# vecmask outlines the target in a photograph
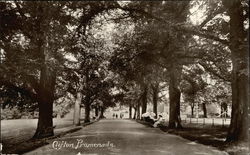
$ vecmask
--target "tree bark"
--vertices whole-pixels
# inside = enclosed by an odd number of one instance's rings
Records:
[[[142,96],[142,113],[141,111],[142,115],[144,113],[146,113],[147,109],[147,97],[148,89],[146,84],[144,84],[144,88]]]
[[[158,114],[157,109],[158,99],[159,85],[158,83],[154,85],[152,85],[153,95],[153,111],[155,114],[155,118],[157,118]]]
[[[199,118],[199,103],[197,101],[195,105],[196,105],[196,118]]]
[[[54,94],[56,79],[56,75],[54,71],[50,69],[45,63],[41,70],[40,83],[40,87],[38,93],[38,99],[39,115],[37,128],[33,138],[42,138],[52,136],[54,135],[53,128],[53,110]]]
[[[221,112],[220,117],[223,118],[225,116],[223,115],[224,113],[223,105],[222,104],[224,103],[221,103],[220,108],[221,108]]]
[[[80,119],[81,109],[80,105],[81,107],[82,93],[81,92],[77,92],[77,95],[74,108],[74,113],[73,124],[77,126],[81,125],[80,124]]]
[[[206,118],[207,118],[207,112],[206,103],[204,102],[202,103],[203,113],[203,117]]]
[[[105,111],[104,107],[100,107],[100,118],[104,118],[104,111]]]
[[[134,108],[134,114],[133,119],[136,119],[137,110],[135,106]]]
[[[132,106],[130,102],[129,107],[129,119],[132,119]]]
[[[191,118],[195,117],[194,116],[194,106],[195,108],[194,103],[191,103],[190,107],[191,105]]]
[[[52,136],[54,135],[53,126],[53,108],[54,96],[56,81],[56,71],[54,67],[54,63],[51,60],[51,54],[49,51],[49,40],[48,38],[42,30],[41,32],[40,30],[37,44],[39,54],[41,57],[41,64],[40,77],[40,81],[37,92],[38,99],[39,115],[37,128],[33,138],[42,138]]]
[[[89,75],[90,77],[89,73],[89,69],[88,67],[85,71],[85,75],[86,91],[84,103],[85,111],[85,115],[84,122],[86,123],[90,122],[90,108],[91,104],[90,101],[91,103],[90,99],[91,101],[91,96],[89,88],[89,77],[90,79]]]
[[[248,67],[249,59],[248,61],[249,54],[248,50],[248,45],[245,40],[246,36],[244,30],[244,26],[243,9],[241,3],[241,1],[237,0],[232,0],[230,1],[224,0],[223,3],[226,8],[228,13],[230,17],[230,43],[229,47],[231,51],[231,57],[233,66],[232,75],[232,106],[231,121],[227,136],[227,142],[241,143],[248,142],[249,137],[248,132],[248,118],[249,98],[248,94],[249,90],[249,77],[248,79],[249,73]]]
[[[180,113],[180,99],[181,93],[178,87],[180,82],[181,68],[177,67],[176,65],[172,65],[170,69],[170,74],[169,89],[170,107],[169,124],[169,128],[182,128],[181,124]]]
[[[138,103],[136,108],[137,112],[136,111],[137,115],[137,119],[140,119],[140,103]],[[140,101],[139,100],[139,102],[140,102]]]
[[[86,123],[90,122],[90,103],[86,100],[84,105],[85,109],[85,113],[84,122]]]
[[[99,113],[99,109],[97,105],[95,108],[95,117],[98,117]]]
[[[88,92],[87,91],[85,98],[84,105],[85,109],[85,113],[84,122],[86,123],[90,122],[90,104],[91,106],[90,100],[90,96]]]

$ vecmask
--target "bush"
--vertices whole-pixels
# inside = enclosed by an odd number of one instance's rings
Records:
[[[14,108],[9,108],[1,109],[1,120],[6,119],[20,119],[22,116],[22,112],[19,111],[17,107],[12,107]]]
[[[16,119],[31,119],[35,118],[33,112],[29,112],[25,110],[21,110],[17,108],[19,107],[7,107],[3,109],[1,109],[1,120]]]

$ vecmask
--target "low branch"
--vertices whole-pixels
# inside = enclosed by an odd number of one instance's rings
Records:
[[[231,80],[226,78],[226,77],[223,76],[219,74],[213,69],[205,64],[206,63],[200,62],[198,62],[204,69],[210,73],[211,73],[215,76],[222,80],[227,82],[231,82]]]
[[[219,38],[219,37],[214,34],[213,33],[202,30],[202,31],[194,27],[190,28],[180,27],[182,28],[177,28],[177,30],[182,31],[186,33],[188,33],[199,36],[204,38],[213,40],[221,43],[227,46],[229,46],[229,42],[228,40]]]
[[[224,7],[220,7],[219,9],[212,11],[211,12],[201,24],[199,26],[201,30],[209,21],[210,21],[217,15],[223,13],[225,11]]]

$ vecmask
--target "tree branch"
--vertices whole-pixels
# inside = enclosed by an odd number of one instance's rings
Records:
[[[201,30],[210,20],[211,20],[217,15],[224,12],[226,10],[222,7],[219,8],[219,9],[212,11],[200,25],[199,26]]]
[[[226,78],[219,74],[214,70],[210,67],[206,65],[206,64],[202,62],[198,62],[205,70],[211,73],[215,76],[219,78],[219,79],[223,79],[222,80],[227,82],[231,82],[231,80]]]
[[[160,22],[162,22],[177,30],[181,31],[202,37],[216,41],[217,41],[223,44],[228,46],[229,45],[229,41],[220,38],[214,34],[210,32],[205,31],[200,29],[202,27],[213,18],[213,16],[220,13],[224,11],[223,9],[219,9],[208,16],[208,18],[204,21],[203,22],[198,28],[196,27],[189,28],[181,26],[182,25],[186,25],[182,23],[177,24],[173,24],[167,21],[145,11],[140,9],[128,8],[125,7],[125,8],[120,7],[120,9],[124,11],[128,11],[137,12],[144,15],[145,16],[149,18],[154,19]]]
[[[179,31],[184,31],[182,32],[188,33],[199,36],[204,38],[209,39],[220,42],[221,43],[227,46],[229,46],[229,42],[228,40],[219,38],[219,37],[212,33],[207,31],[202,30],[202,31],[197,29],[197,28],[194,27],[190,28],[181,27],[181,28],[177,28],[177,30],[179,29]]]

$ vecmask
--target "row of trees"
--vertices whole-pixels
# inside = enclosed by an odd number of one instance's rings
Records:
[[[152,93],[155,113],[158,101],[161,97],[159,93],[164,85],[168,84],[170,112],[169,113],[169,128],[181,128],[180,109],[180,98],[183,93],[187,102],[194,103],[195,96],[203,91],[207,94],[211,94],[203,77],[209,76],[218,80],[221,85],[232,85],[232,118],[227,138],[227,142],[242,142],[248,140],[248,115],[249,91],[248,62],[249,54],[247,50],[247,34],[248,28],[246,24],[249,4],[243,0],[219,0],[206,2],[192,1],[185,1],[177,2],[173,1],[141,2],[53,2],[0,2],[1,33],[0,44],[2,58],[1,63],[0,88],[3,105],[28,104],[37,103],[39,110],[38,126],[34,138],[39,138],[53,135],[53,103],[63,97],[72,94],[75,100],[75,115],[74,123],[79,125],[79,114],[81,105],[85,106],[85,122],[89,121],[89,112],[92,107],[103,112],[105,107],[113,106],[115,102],[126,103],[136,109],[137,119],[140,115],[140,105],[142,108],[142,113],[146,112],[149,94]],[[189,21],[190,8],[200,5],[205,8],[206,18],[196,26]],[[107,34],[101,32],[104,24],[115,25],[114,32]],[[211,96],[203,97],[204,103]],[[111,90],[118,90],[118,94]],[[14,98],[8,94],[15,94]]]
[[[97,43],[87,41],[91,39],[92,34],[87,34],[87,30],[93,18],[103,11],[114,7],[118,3],[90,2],[11,2],[1,2],[1,33],[1,48],[3,51],[4,58],[1,62],[1,90],[3,95],[7,89],[13,89],[20,94],[17,99],[27,97],[33,103],[38,103],[39,115],[38,126],[34,138],[39,138],[53,135],[53,124],[52,120],[53,108],[53,102],[61,97],[65,96],[66,92],[72,93],[76,98],[77,103],[84,102],[87,114],[85,120],[87,123],[89,120],[89,114],[90,103],[102,96],[107,95],[109,85],[104,82],[104,74],[105,67],[100,67],[104,62],[99,62],[101,55],[97,54],[95,47]],[[9,95],[4,95],[6,96],[3,100],[4,104],[13,104],[20,103]],[[77,55],[77,63],[72,63],[64,57],[70,53]],[[96,88],[101,89],[101,93],[106,93],[106,94],[100,94],[96,97],[99,92]],[[77,95],[78,91],[85,95]]]
[[[237,141],[247,141],[248,137],[248,124],[247,120],[249,96],[248,62],[249,54],[247,48],[247,35],[248,27],[245,23],[249,20],[246,16],[248,3],[245,1],[232,1],[228,2],[224,1],[204,2],[182,2],[180,3],[167,1],[165,2],[138,2],[130,5],[136,10],[139,9],[137,5],[143,6],[142,14],[134,14],[131,22],[135,23],[133,31],[129,31],[118,44],[117,54],[115,53],[113,62],[117,69],[128,82],[134,81],[141,93],[137,93],[135,105],[138,114],[140,105],[142,109],[142,113],[146,112],[147,102],[148,85],[155,82],[160,76],[160,82],[167,82],[169,86],[169,103],[170,107],[169,124],[169,128],[181,128],[180,115],[180,101],[181,91],[184,94],[185,100],[193,104],[198,92],[206,94],[201,99],[204,104],[204,112],[206,102],[210,102],[213,98],[218,100],[224,98],[223,107],[231,97],[232,107],[232,117],[227,139],[228,142]],[[206,18],[199,24],[195,26],[187,22],[189,13],[190,5],[197,5],[196,3],[201,5],[207,7]],[[217,79],[214,84],[210,84],[204,81],[208,76]],[[154,65],[157,65],[160,73],[167,71],[164,77],[157,73]],[[211,92],[211,85],[214,89],[218,89],[216,93]],[[232,90],[232,96],[229,95]],[[236,22],[236,15],[238,20]]]

